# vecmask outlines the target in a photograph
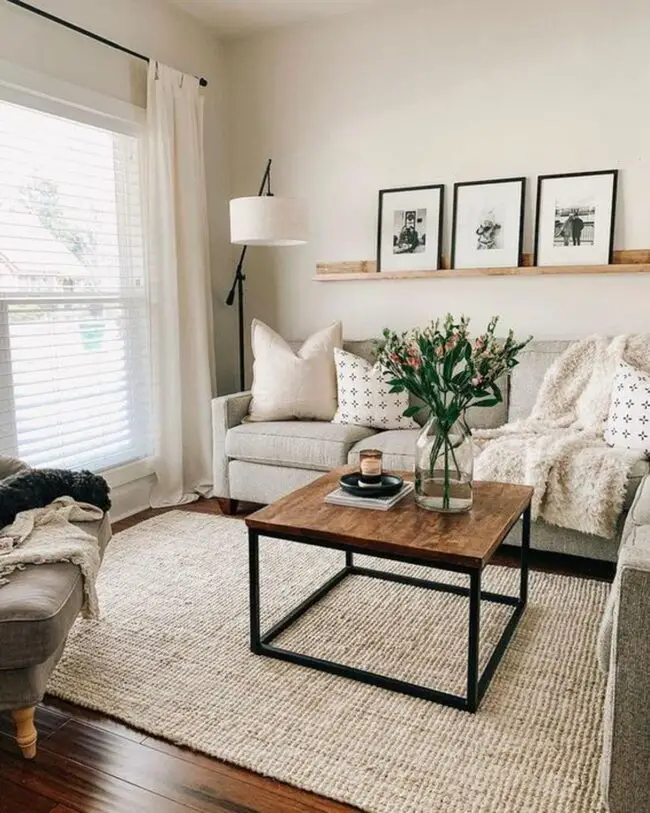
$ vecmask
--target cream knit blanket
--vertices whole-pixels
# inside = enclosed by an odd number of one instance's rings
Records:
[[[102,510],[90,504],[78,503],[65,495],[45,507],[19,513],[12,524],[0,529],[0,587],[7,582],[9,574],[28,565],[68,562],[78,566],[82,574],[84,590],[84,600],[82,612],[85,617],[98,618],[99,607],[95,585],[100,565],[100,553],[98,537],[71,523],[97,521],[103,518]]]
[[[479,451],[475,465],[475,479],[528,484],[534,487],[532,510],[533,519],[541,518],[548,523],[607,538],[613,538],[622,508],[630,471],[643,453],[609,447],[602,438],[608,415],[616,366],[623,358],[635,367],[650,371],[650,335],[619,336],[611,341],[599,336],[589,337],[570,346],[546,372],[530,417],[492,430],[478,430],[473,433]]]

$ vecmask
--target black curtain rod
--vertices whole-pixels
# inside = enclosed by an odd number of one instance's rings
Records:
[[[130,49],[61,18],[60,18],[21,0],[5,0],[7,2],[80,34],[133,57],[150,63],[151,59],[144,55]],[[208,83],[206,79],[202,77],[198,79],[200,86],[207,87]]]

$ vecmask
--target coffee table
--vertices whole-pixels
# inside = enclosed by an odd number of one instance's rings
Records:
[[[532,487],[486,482],[475,483],[473,509],[467,514],[444,515],[423,510],[416,505],[412,493],[387,512],[329,505],[324,502],[325,496],[336,488],[341,474],[352,469],[345,467],[331,472],[248,517],[250,600],[250,645],[253,653],[268,656],[471,712],[476,712],[525,609],[527,600]],[[344,579],[352,574],[469,597],[466,696],[457,695],[272,645],[275,639]],[[337,573],[266,632],[261,632],[259,545],[260,535],[344,552],[344,565]],[[482,572],[505,537],[521,516],[522,524],[519,596],[510,596],[481,590]],[[469,587],[418,578],[355,565],[354,553],[466,574],[469,578]],[[480,611],[482,600],[512,606],[513,611],[483,671],[479,675]],[[400,472],[405,479],[412,479],[412,473]]]

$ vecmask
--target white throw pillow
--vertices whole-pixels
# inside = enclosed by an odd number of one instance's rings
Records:
[[[641,371],[624,362],[620,362],[615,377],[609,415],[604,436],[606,442],[612,446],[641,451],[650,457],[650,374]]]
[[[353,354],[337,348],[334,352],[338,390],[338,408],[332,422],[342,424],[351,424],[384,430],[401,429],[417,429],[421,427],[411,418],[404,417],[403,413],[409,405],[409,392],[391,393],[378,363],[374,365]]]
[[[342,324],[338,322],[310,336],[296,353],[282,337],[261,321],[254,319],[252,325],[252,350],[254,358],[252,394],[248,421],[276,421],[298,419],[308,419],[331,421],[337,406],[334,349],[342,346]]]

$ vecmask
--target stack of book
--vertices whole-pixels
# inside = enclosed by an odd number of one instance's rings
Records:
[[[399,492],[391,496],[383,497],[357,497],[347,492],[340,487],[329,493],[325,498],[325,502],[330,504],[347,507],[354,507],[377,510],[386,511],[395,506],[400,500],[413,491],[414,486],[412,482],[405,482]]]

